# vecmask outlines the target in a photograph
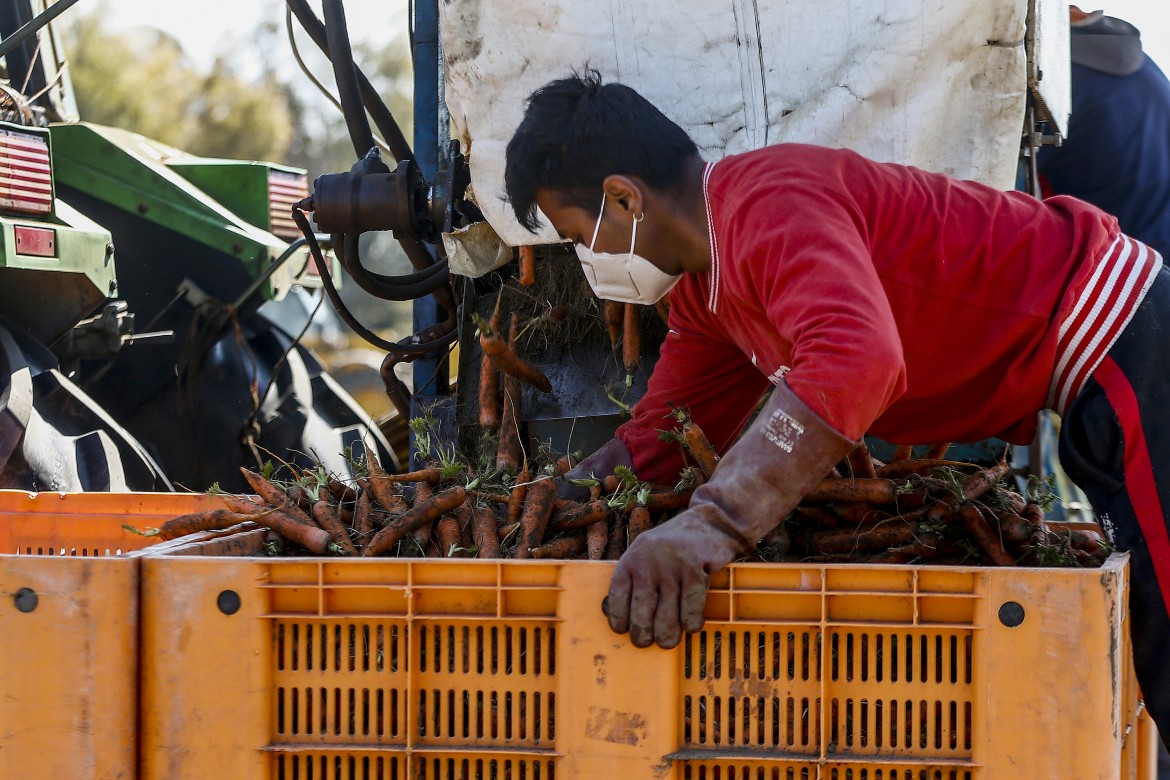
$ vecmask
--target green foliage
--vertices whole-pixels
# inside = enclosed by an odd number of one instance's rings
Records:
[[[321,173],[348,169],[356,159],[342,116],[295,67],[284,24],[283,2],[272,6],[269,17],[247,31],[233,32],[231,20],[224,20],[223,41],[211,62],[195,62],[183,50],[179,42],[165,32],[145,27],[114,31],[105,21],[111,6],[104,1],[85,9],[79,7],[57,21],[81,118],[85,121],[125,128],[195,155],[286,163],[307,168],[311,180]],[[408,46],[396,20],[388,13],[385,33],[377,47],[360,42],[354,44],[355,58],[389,107],[409,140],[411,131],[411,78]],[[299,28],[297,42],[307,66],[334,92],[330,64]]]

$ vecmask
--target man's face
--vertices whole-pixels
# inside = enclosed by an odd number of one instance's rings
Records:
[[[629,242],[633,224],[629,217],[623,220],[618,219],[625,214],[611,215],[608,211],[609,198],[606,198],[606,213],[602,214],[599,227],[597,218],[602,211],[602,199],[599,192],[597,210],[592,212],[574,205],[567,205],[555,194],[542,188],[537,194],[535,202],[562,238],[588,247],[593,237],[594,229],[598,229],[596,242],[592,248],[597,252],[622,253],[629,251]],[[624,227],[618,222],[625,222]]]

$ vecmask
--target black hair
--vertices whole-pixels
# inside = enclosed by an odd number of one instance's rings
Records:
[[[567,204],[595,210],[605,177],[615,174],[636,176],[655,189],[668,192],[681,182],[687,160],[698,153],[697,147],[682,128],[677,125],[633,89],[621,83],[602,84],[600,73],[592,68],[546,84],[529,97],[524,118],[506,148],[505,188],[518,222],[534,233],[539,226],[535,200],[539,189],[555,192]]]

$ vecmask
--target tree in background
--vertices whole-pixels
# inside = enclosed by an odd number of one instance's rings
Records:
[[[175,38],[152,28],[112,31],[103,20],[108,10],[103,2],[85,14],[74,10],[61,18],[61,32],[81,119],[87,121],[124,128],[199,156],[273,161],[308,169],[310,182],[321,173],[348,170],[356,158],[341,114],[298,69],[289,45],[281,6],[273,7],[273,16],[240,35],[226,28],[220,54],[205,68],[190,59]],[[407,138],[411,137],[411,67],[404,29],[397,38],[387,29],[389,44],[377,47],[361,42],[354,43],[355,58],[398,120]],[[395,304],[371,297],[351,282],[342,285],[342,297],[363,323],[395,338],[409,334],[410,304]],[[371,270],[398,275],[412,270],[396,242],[373,234],[363,239],[363,257]],[[329,89],[334,89],[331,64],[298,28],[297,45],[307,68]]]

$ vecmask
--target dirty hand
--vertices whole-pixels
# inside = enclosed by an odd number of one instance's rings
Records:
[[[753,424],[722,458],[709,481],[696,489],[686,512],[637,538],[618,563],[603,608],[615,632],[630,632],[633,644],[643,648],[654,642],[667,649],[679,643],[682,630],[695,631],[701,627],[709,576],[740,556],[749,552],[856,443],[831,428],[782,382],[772,392]]]
[[[706,595],[710,576],[738,557],[743,551],[743,542],[711,525],[698,512],[690,510],[639,536],[619,560],[603,608],[612,629],[619,633],[629,632],[633,645],[646,648],[653,643],[667,649],[678,645],[683,631],[694,632],[702,627]]]
[[[587,479],[592,476],[602,480],[614,473],[616,468],[621,466],[632,467],[632,459],[626,446],[619,438],[613,438],[567,472],[558,481],[558,497],[581,502],[589,499],[588,488],[573,484],[568,480]]]

